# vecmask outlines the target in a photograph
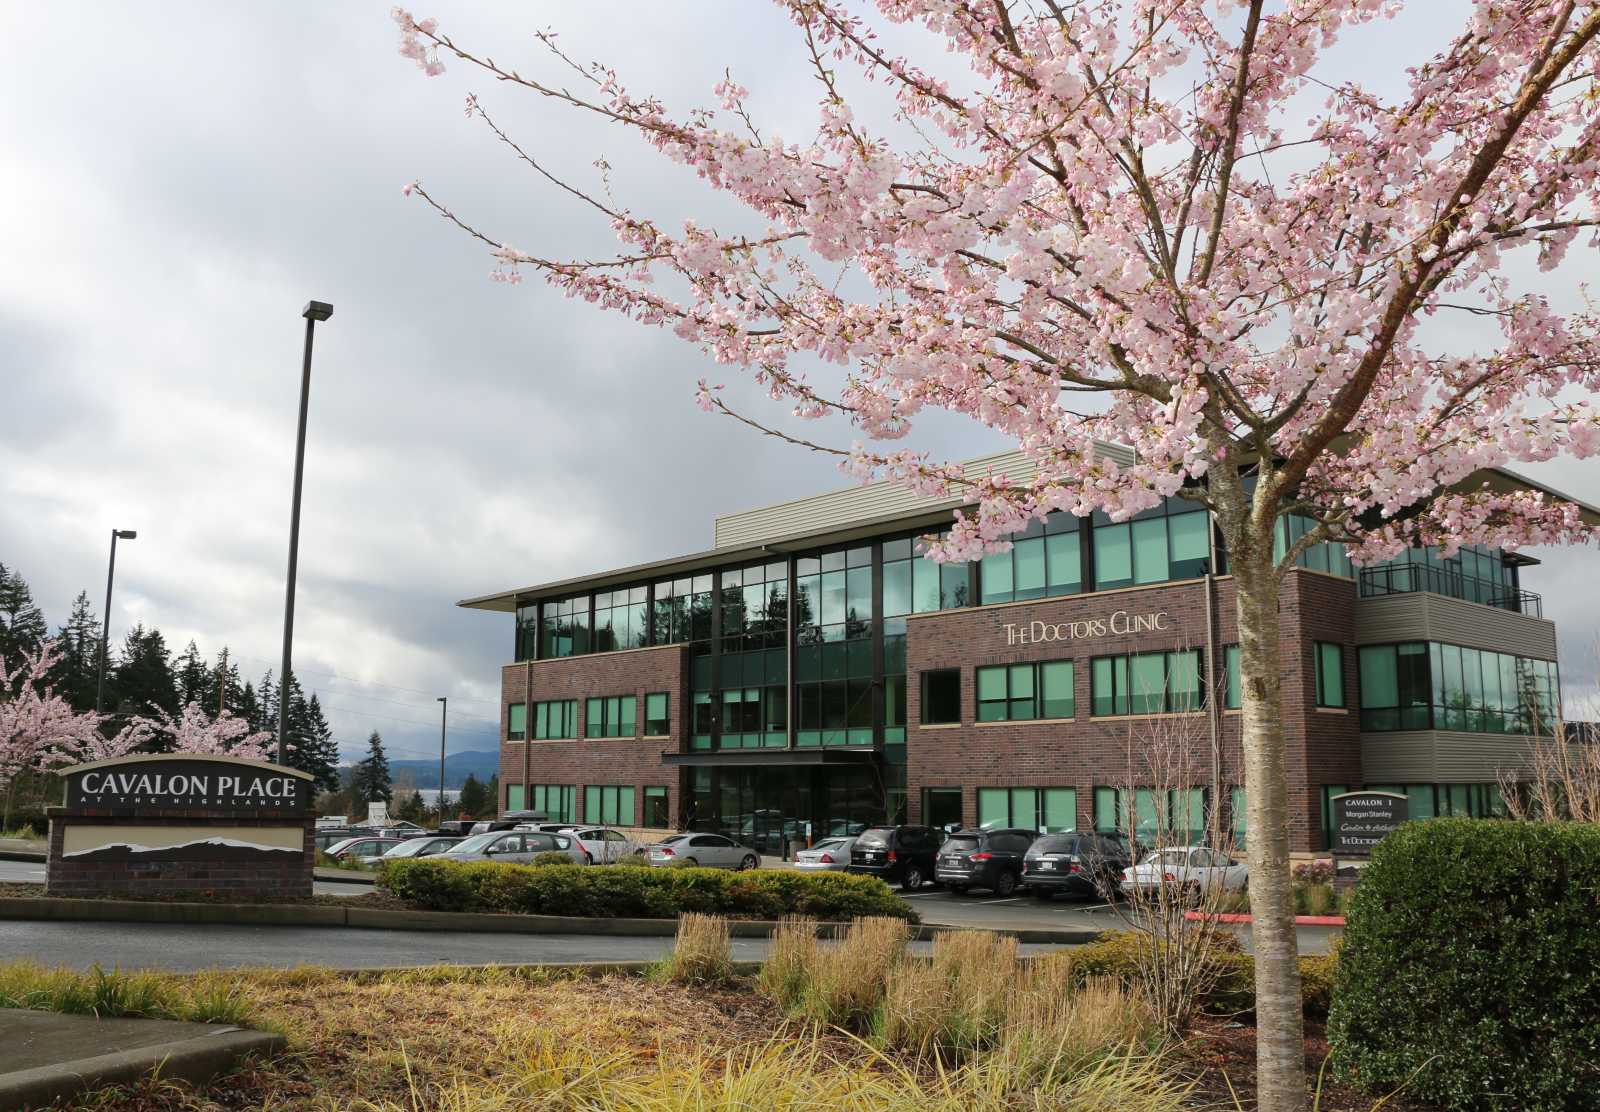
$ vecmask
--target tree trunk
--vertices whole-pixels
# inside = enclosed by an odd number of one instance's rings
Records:
[[[1282,711],[1280,627],[1278,609],[1281,582],[1271,564],[1270,552],[1260,555],[1240,553],[1232,565],[1236,588],[1241,662],[1241,718],[1248,819],[1247,835],[1257,1026],[1257,1096],[1259,1112],[1299,1112],[1306,1107],[1303,1018],[1289,853],[1289,818]]]

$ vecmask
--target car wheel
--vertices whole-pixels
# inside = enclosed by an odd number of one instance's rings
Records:
[[[693,867],[697,867],[699,863],[695,857],[686,857],[682,859],[684,864]]]
[[[753,854],[748,854],[742,858],[738,867],[742,871],[752,870],[759,866],[759,859]]]
[[[996,878],[993,890],[996,897],[1007,898],[1013,894],[1017,884],[1016,874],[1008,870],[1002,870]]]
[[[925,879],[921,866],[911,864],[906,866],[901,884],[902,890],[914,891],[923,887]]]

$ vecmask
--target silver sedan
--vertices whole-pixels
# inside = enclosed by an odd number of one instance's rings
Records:
[[[744,870],[758,867],[761,861],[755,852],[721,835],[705,833],[687,833],[668,838],[647,848],[649,864],[653,866],[667,866],[680,863],[699,866]]]
[[[808,849],[799,850],[794,856],[794,869],[804,872],[842,872],[847,870],[850,862],[850,852],[855,842],[855,838],[826,838]]]

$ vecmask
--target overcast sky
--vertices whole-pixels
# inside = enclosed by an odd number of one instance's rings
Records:
[[[336,313],[318,332],[307,457],[296,628],[296,671],[323,699],[347,755],[378,727],[397,757],[437,752],[437,694],[452,697],[451,750],[494,748],[499,666],[511,657],[510,617],[455,608],[459,598],[710,547],[713,515],[842,485],[831,462],[780,446],[693,406],[696,379],[731,380],[689,345],[559,296],[536,279],[516,287],[488,281],[489,259],[400,188],[413,178],[512,244],[549,256],[604,253],[610,234],[514,162],[461,107],[473,91],[513,134],[574,178],[594,182],[593,158],[608,158],[620,201],[662,219],[728,213],[690,177],[616,131],[487,80],[458,63],[432,81],[399,56],[387,4],[118,5],[0,1],[0,560],[26,577],[53,627],[82,588],[101,606],[109,529],[137,528],[140,538],[120,548],[112,639],[139,620],[212,655],[226,643],[252,679],[278,659],[304,301],[331,301]],[[456,37],[531,71],[547,66],[531,32],[555,26],[572,54],[610,60],[634,90],[656,92],[675,108],[712,103],[711,87],[730,63],[765,124],[797,139],[809,133],[816,94],[789,23],[759,0],[613,5],[542,0],[522,4],[441,3],[419,8]],[[1547,562],[1525,578],[1561,623],[1566,680],[1593,673],[1591,647],[1600,618],[1592,551],[1534,553]],[[918,444],[958,457],[997,449],[993,436],[946,417],[925,422]],[[1600,467],[1557,464],[1529,471],[1591,501],[1600,501]],[[1354,65],[1392,71],[1396,59],[1371,46],[1351,53]],[[1410,42],[1430,24],[1415,24],[1389,41]]]

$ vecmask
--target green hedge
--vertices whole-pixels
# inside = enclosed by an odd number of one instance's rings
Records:
[[[481,911],[625,918],[673,918],[690,911],[740,918],[773,919],[786,915],[805,915],[824,920],[848,920],[866,916],[890,916],[917,922],[917,914],[880,879],[836,873],[812,874],[775,870],[729,871],[704,868],[654,868],[635,865],[581,866],[573,864],[523,865],[488,862],[461,863],[417,858],[384,863],[377,884],[414,907],[445,911]]]
[[[1600,827],[1574,823],[1519,823],[1473,819],[1439,819],[1404,826],[1376,848],[1350,909],[1334,989],[1329,1032],[1335,1063],[1348,1079],[1372,1089],[1404,1087],[1406,1096],[1461,1109],[1551,1112],[1600,1108]]]

